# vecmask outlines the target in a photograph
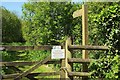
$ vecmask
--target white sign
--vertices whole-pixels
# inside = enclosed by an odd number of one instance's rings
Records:
[[[5,49],[4,48],[4,47],[0,47],[0,51]]]
[[[61,59],[65,58],[65,50],[63,49],[60,48],[62,47],[57,47],[56,49],[54,46],[51,52],[51,58],[54,59]]]
[[[53,49],[61,49],[61,46],[53,46]]]

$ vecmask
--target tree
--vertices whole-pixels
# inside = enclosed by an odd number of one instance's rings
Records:
[[[42,2],[29,2],[24,5],[23,10],[24,15],[23,18],[25,22],[26,25],[23,28],[24,37],[28,43],[35,45],[46,44],[59,44],[64,41],[66,36],[73,36],[75,41],[73,42],[76,44],[80,44],[81,42],[81,17],[73,19],[72,17],[72,13],[80,7],[78,4],[64,3],[58,3],[50,2],[46,3]],[[119,62],[119,58],[118,54],[120,53],[119,47],[115,47],[118,46],[119,46],[120,41],[119,34],[118,24],[119,22],[119,16],[116,16],[117,14],[119,15],[119,8],[118,4],[116,7],[116,3],[100,3],[93,6],[91,5],[93,4],[88,4],[88,6],[92,6],[88,9],[91,11],[89,15],[89,23],[90,43],[97,45],[105,45],[105,44],[109,46],[109,51],[104,54],[99,54],[98,57],[101,60],[92,64],[92,70],[95,71],[95,76],[105,78],[110,78],[110,77],[114,78],[118,77],[119,73],[119,65],[118,60]],[[110,24],[112,23],[112,20],[114,24]],[[113,72],[113,76],[111,76],[112,74]],[[116,51],[118,52],[113,52]],[[118,66],[113,66],[116,65]],[[111,63],[112,61],[112,65]],[[110,65],[110,69],[109,67]]]
[[[65,2],[33,2],[29,2],[23,5],[23,11],[24,16],[23,14],[24,25],[22,31],[23,29],[23,35],[27,43],[31,45],[47,45],[45,44],[51,45],[49,44],[56,45],[61,44],[65,41],[67,36],[72,36],[74,39],[74,43],[76,44],[80,44],[82,42],[81,39],[82,36],[80,35],[82,34],[81,27],[81,17],[73,19],[72,15],[74,11],[80,9],[81,5],[82,4],[77,4]],[[37,56],[44,57],[45,53],[43,55],[40,51],[36,53],[34,51],[32,54],[31,50],[29,53],[32,55]],[[39,55],[36,55],[37,54]]]
[[[72,13],[79,8],[79,6],[78,4],[63,2],[45,2],[47,3],[41,2],[30,2],[25,4],[24,3],[23,10],[23,14],[24,14],[23,18],[26,23],[26,27],[25,25],[23,28],[24,37],[29,43],[37,45],[44,44],[59,44],[64,41],[66,36],[71,36],[76,35],[73,37],[78,38],[79,38],[78,42],[79,44],[81,40],[80,36],[81,38],[80,32],[81,34],[81,19],[79,18],[73,19],[72,17]],[[75,32],[77,31],[78,33]]]
[[[23,40],[21,29],[21,23],[19,18],[13,13],[2,7],[0,7],[0,8],[2,11],[2,42],[22,42]]]
[[[24,40],[22,36],[21,25],[21,20],[12,12],[11,12],[3,7],[0,7],[0,8],[2,12],[2,17],[1,15],[2,23],[2,44],[13,45],[13,44],[15,45],[19,45],[22,43],[19,43],[24,41],[22,40]],[[9,61],[20,60],[21,57],[18,57],[19,54],[22,54],[22,52],[12,51],[2,51],[0,54],[1,56],[2,54],[1,58],[2,56],[2,61]],[[0,72],[2,74],[8,73],[12,73],[14,71],[6,67],[3,67]],[[25,60],[25,57],[24,58]]]
[[[120,9],[119,4],[115,3],[117,4],[114,4],[110,6],[109,7],[104,9],[95,17],[94,21],[98,29],[98,32],[103,34],[100,34],[100,35],[105,41],[106,39],[105,43],[109,48],[110,49],[103,54],[100,54],[99,61],[93,63],[92,66],[93,72],[94,77],[106,78],[110,78],[114,79],[119,78],[120,73],[119,69],[120,71],[120,62],[119,64],[120,58],[119,59],[120,53],[120,47],[119,49],[120,43],[120,22],[119,24],[120,18]]]

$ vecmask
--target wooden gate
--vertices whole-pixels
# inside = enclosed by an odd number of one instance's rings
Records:
[[[16,71],[16,69],[19,73],[10,74],[2,75],[1,74],[3,80],[4,79],[10,79],[11,78],[15,80],[19,80],[23,77],[26,77],[30,79],[31,80],[39,80],[33,77],[38,76],[45,76],[58,75],[61,73],[59,72],[51,72],[37,73],[30,73],[33,71],[41,66],[41,65],[46,64],[60,64],[60,60],[52,60],[50,55],[49,57],[48,55],[48,57],[41,61],[31,62],[24,62],[26,61],[22,62],[0,62],[0,66],[4,66],[9,67]],[[27,50],[51,50],[53,46],[52,45],[48,45],[36,46],[12,46],[2,45],[4,46],[0,46],[1,50],[4,51],[12,51]],[[22,71],[15,66],[30,66],[33,65],[32,68],[29,69],[25,71]]]
[[[20,73],[11,74],[1,75],[2,77],[2,79],[8,79],[13,78],[14,80],[18,80],[22,78],[22,77],[26,77],[30,79],[31,80],[37,80],[37,79],[33,77],[37,76],[43,76],[56,75],[60,75],[61,80],[66,79],[68,79],[73,80],[75,75],[76,76],[86,77],[92,75],[86,70],[87,71],[78,72],[74,72],[72,71],[73,67],[72,63],[78,63],[87,64],[94,60],[93,59],[89,59],[73,58],[72,55],[75,54],[71,52],[74,50],[108,50],[108,47],[104,46],[98,46],[82,45],[73,45],[70,36],[66,41],[64,46],[62,46],[65,50],[65,59],[57,60],[53,60],[52,61],[51,56],[49,56],[43,60],[42,61],[30,62],[0,62],[0,66],[8,66],[15,70],[16,70]],[[2,51],[3,50],[11,51],[28,50],[50,50],[52,49],[52,45],[50,46],[51,45],[37,46],[9,46],[5,45],[0,47]],[[37,73],[30,73],[42,65],[44,64],[61,64],[61,67],[59,72],[53,72]],[[29,65],[34,65],[33,67],[25,71],[24,72],[15,67],[16,66],[27,66],[25,65],[29,66],[27,65],[31,66]]]
[[[83,5],[81,10],[78,10],[73,14],[73,18],[74,17],[82,16],[82,45],[73,45],[72,42],[71,37],[67,37],[69,38],[66,40],[64,45],[62,45],[62,48],[66,49],[65,50],[65,58],[60,60],[53,60],[52,61],[51,56],[50,56],[41,61],[33,62],[0,62],[0,66],[10,66],[15,70],[17,70],[21,73],[13,74],[5,75],[1,75],[3,79],[12,78],[15,80],[18,80],[22,78],[22,77],[26,77],[30,79],[31,80],[38,80],[33,76],[37,76],[60,75],[60,79],[63,80],[69,79],[72,80],[76,77],[74,76],[81,76],[83,80],[87,80],[89,75],[91,75],[88,71],[88,66],[87,64],[91,62],[92,60],[93,62],[93,59],[89,59],[88,56],[88,50],[108,50],[108,47],[104,46],[94,46],[88,45],[88,31],[87,14],[87,6],[85,5]],[[54,45],[50,45],[34,46],[9,46],[5,45],[0,47],[1,50],[15,51],[24,50],[51,50],[53,46]],[[37,73],[30,73],[39,67],[44,64],[54,64],[52,63],[61,64],[61,67],[59,72],[53,72]],[[73,69],[73,63],[82,63],[82,72],[74,72]],[[72,55],[75,54],[71,52],[74,50],[82,50],[82,58],[73,58]],[[24,72],[15,67],[16,66],[24,66],[26,65],[34,65],[33,67],[25,71]]]

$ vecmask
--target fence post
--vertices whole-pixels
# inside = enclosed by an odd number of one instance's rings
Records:
[[[88,16],[87,5],[83,4],[85,5],[82,5],[82,11],[83,9],[82,16],[82,45],[87,45],[88,43]],[[88,57],[88,51],[86,50],[82,50],[82,57],[83,59],[87,59]],[[88,70],[88,65],[84,63],[83,66],[83,72],[87,72]],[[83,80],[87,80],[88,78],[87,77],[83,77]]]
[[[68,58],[71,58],[72,57],[71,53],[68,49],[68,46],[71,45],[72,41],[71,42],[71,37],[70,38],[69,36],[65,42],[64,48],[65,50],[65,59],[62,59],[61,66],[61,68],[67,68],[66,69],[68,70],[62,69],[61,70],[60,77],[61,80],[67,80],[72,78],[71,76],[69,79],[68,75],[68,72],[71,72],[72,70],[72,65],[70,64],[68,64]]]

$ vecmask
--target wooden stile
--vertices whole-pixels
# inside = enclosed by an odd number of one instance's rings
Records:
[[[99,46],[87,45],[72,45],[68,47],[70,48],[68,49],[73,50],[108,50],[108,47],[106,46]]]
[[[96,60],[91,59],[87,59],[75,58],[71,58],[67,60],[69,61],[67,62],[72,63],[89,63]]]
[[[69,72],[69,76],[77,76],[86,77],[92,75],[90,73],[86,72]]]
[[[61,74],[60,75],[61,80],[66,79],[66,80],[69,79],[68,71],[70,71],[71,72],[72,69],[72,65],[69,64],[68,62],[68,58],[71,58],[72,57],[71,52],[68,50],[68,46],[71,45],[72,41],[71,41],[71,37],[68,38],[65,43],[65,59],[62,59],[62,63],[61,63],[61,66],[62,68],[67,68],[67,70],[65,70],[65,69],[63,70],[63,69],[61,69]],[[68,71],[67,70],[68,70]]]

